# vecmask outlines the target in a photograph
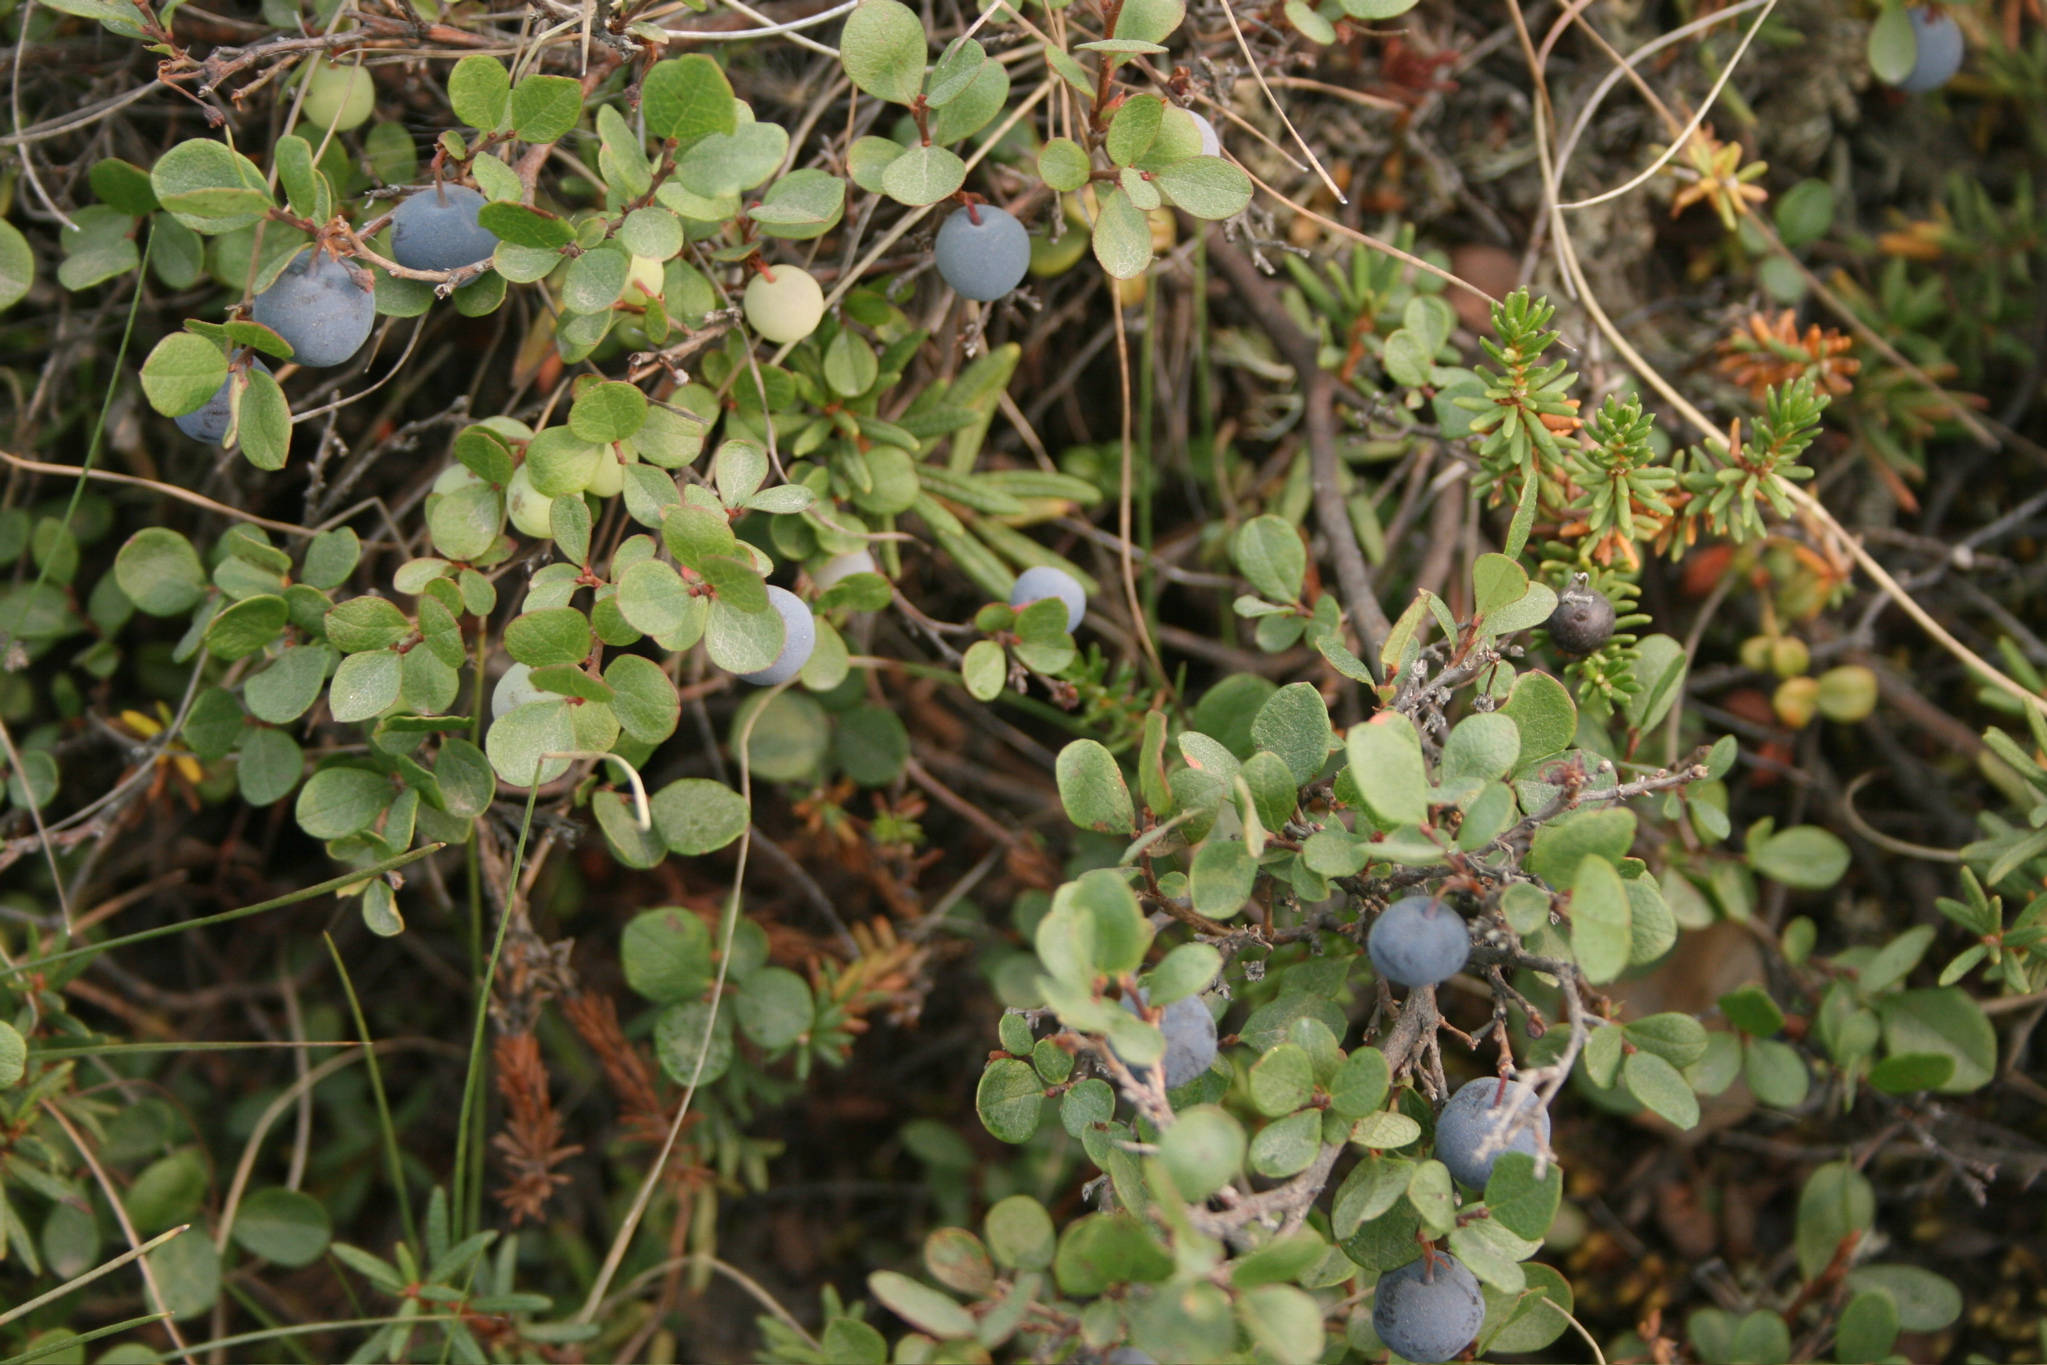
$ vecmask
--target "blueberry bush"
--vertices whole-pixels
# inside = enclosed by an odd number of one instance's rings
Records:
[[[0,1363],[170,1360],[976,1362],[2007,1361],[2047,1352],[2040,1204],[2047,1098],[2030,1045],[2047,1004],[2047,648],[2040,641],[2042,148],[2047,148],[2047,34],[2038,0],[1454,7],[1439,0],[1072,0],[463,4],[51,0],[0,7],[13,45],[11,162],[0,176],[0,401],[9,405],[0,587]]]

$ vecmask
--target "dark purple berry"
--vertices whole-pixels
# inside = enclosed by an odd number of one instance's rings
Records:
[[[1581,656],[1592,654],[1605,646],[1614,634],[1617,614],[1612,603],[1604,594],[1589,587],[1588,576],[1581,574],[1559,595],[1558,604],[1545,624],[1551,640],[1564,653]]]

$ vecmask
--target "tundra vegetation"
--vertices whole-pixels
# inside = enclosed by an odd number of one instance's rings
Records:
[[[758,1],[487,6],[441,0],[50,0],[7,6],[12,123],[0,179],[0,561],[0,1361],[1248,1362],[2037,1360],[2047,1349],[2047,1096],[2031,1044],[2047,1003],[2047,705],[2041,473],[2047,40],[2040,1],[1744,0],[1714,6],[1393,0]]]

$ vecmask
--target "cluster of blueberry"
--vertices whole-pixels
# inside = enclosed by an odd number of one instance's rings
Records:
[[[1484,1299],[1474,1275],[1453,1256],[1431,1249],[1423,1258],[1381,1276],[1374,1298],[1373,1322],[1380,1339],[1401,1356],[1414,1362],[1452,1359],[1475,1339],[1485,1319]],[[1535,1091],[1517,1082],[1489,1078],[1470,1081],[1452,1096],[1435,1122],[1434,1155],[1463,1187],[1483,1191],[1499,1156],[1510,1151],[1535,1156],[1550,1134],[1550,1120]],[[1366,948],[1379,975],[1411,989],[1438,985],[1465,967],[1471,948],[1468,925],[1455,909],[1440,899],[1416,895],[1391,904],[1372,925]],[[1610,634],[1613,613],[1608,606],[1604,622]]]

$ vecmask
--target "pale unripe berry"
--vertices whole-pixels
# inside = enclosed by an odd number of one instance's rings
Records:
[[[407,197],[393,210],[391,225],[391,256],[401,265],[413,270],[449,270],[491,259],[499,240],[478,222],[478,214],[488,201],[478,190],[462,185],[438,184]]]
[[[484,482],[482,477],[466,466],[458,462],[450,465],[437,477],[430,491],[433,494],[448,494]]]
[[[1435,1122],[1434,1153],[1456,1179],[1472,1189],[1483,1191],[1499,1156],[1512,1151],[1535,1157],[1551,1132],[1550,1118],[1535,1091],[1518,1082],[1483,1077],[1458,1089]],[[1479,1149],[1497,1134],[1512,1131],[1512,1136],[1503,1143],[1496,1142],[1482,1158]]]
[[[662,297],[665,286],[665,268],[663,263],[647,256],[632,256],[624,299],[625,303],[642,306],[650,299]]]
[[[367,68],[350,65],[334,65],[315,57],[305,78],[305,94],[300,113],[306,123],[319,130],[348,131],[360,126],[369,119],[374,110],[375,93],[373,80]]]
[[[1910,93],[1923,93],[1942,87],[1958,72],[1965,55],[1964,35],[1956,21],[1947,13],[1935,13],[1925,7],[1916,7],[1907,11],[1916,39],[1916,54],[1913,68],[1898,84],[1897,88]]]
[[[1221,156],[1221,145],[1218,132],[1212,123],[1204,116],[1196,112],[1189,110],[1188,112],[1195,122],[1201,137],[1201,155],[1210,156]]]
[[[527,466],[521,465],[514,472],[505,489],[506,508],[509,520],[522,534],[542,540],[551,539],[551,499],[534,488]]]
[[[986,204],[961,207],[949,216],[938,233],[934,245],[934,261],[939,274],[960,296],[985,303],[999,299],[1014,290],[1028,271],[1031,260],[1030,238],[1020,222],[1006,211]]]
[[[816,638],[815,620],[808,606],[792,593],[780,587],[770,586],[766,590],[772,607],[781,615],[786,630],[782,650],[767,668],[739,675],[741,680],[757,686],[773,686],[786,682],[797,674],[808,660],[815,646]]]
[[[748,323],[761,337],[778,344],[788,344],[801,341],[815,331],[822,319],[825,307],[822,289],[813,277],[800,268],[785,265],[772,267],[772,276],[757,273],[744,292],[743,309]]]
[[[497,719],[527,703],[546,699],[557,694],[545,693],[530,682],[531,668],[524,662],[511,663],[492,691],[492,717]]]
[[[368,337],[375,320],[375,290],[367,275],[316,248],[299,255],[252,304],[253,320],[271,329],[293,347],[292,361],[309,368],[338,365],[354,355]]]
[[[1446,1253],[1433,1252],[1381,1276],[1374,1294],[1373,1328],[1385,1345],[1406,1360],[1433,1365],[1453,1359],[1475,1340],[1485,1321],[1486,1304],[1474,1275],[1456,1259]]]
[[[223,441],[231,420],[231,393],[237,376],[230,374],[213,396],[199,409],[174,419],[176,425],[187,436],[207,444],[217,445]],[[266,374],[271,372],[261,360],[253,360],[252,367]]]
[[[1009,606],[1018,610],[1044,598],[1058,598],[1067,606],[1067,628],[1069,632],[1078,628],[1084,617],[1087,600],[1085,591],[1072,576],[1057,568],[1048,566],[1036,566],[1025,570],[1017,579],[1010,593]]]
[[[821,594],[842,580],[855,574],[878,572],[878,566],[871,552],[863,549],[850,553],[834,556],[824,561],[811,571],[812,582]]]
[[[638,462],[637,450],[628,442],[605,448],[598,460],[596,467],[586,491],[600,498],[614,497],[622,491],[625,475],[625,464]],[[614,452],[624,452],[623,460]]]
[[[1463,918],[1449,905],[1422,895],[1399,900],[1382,912],[1370,930],[1367,947],[1372,961],[1382,978],[1413,988],[1440,984],[1462,969],[1470,953],[1469,930]]]

